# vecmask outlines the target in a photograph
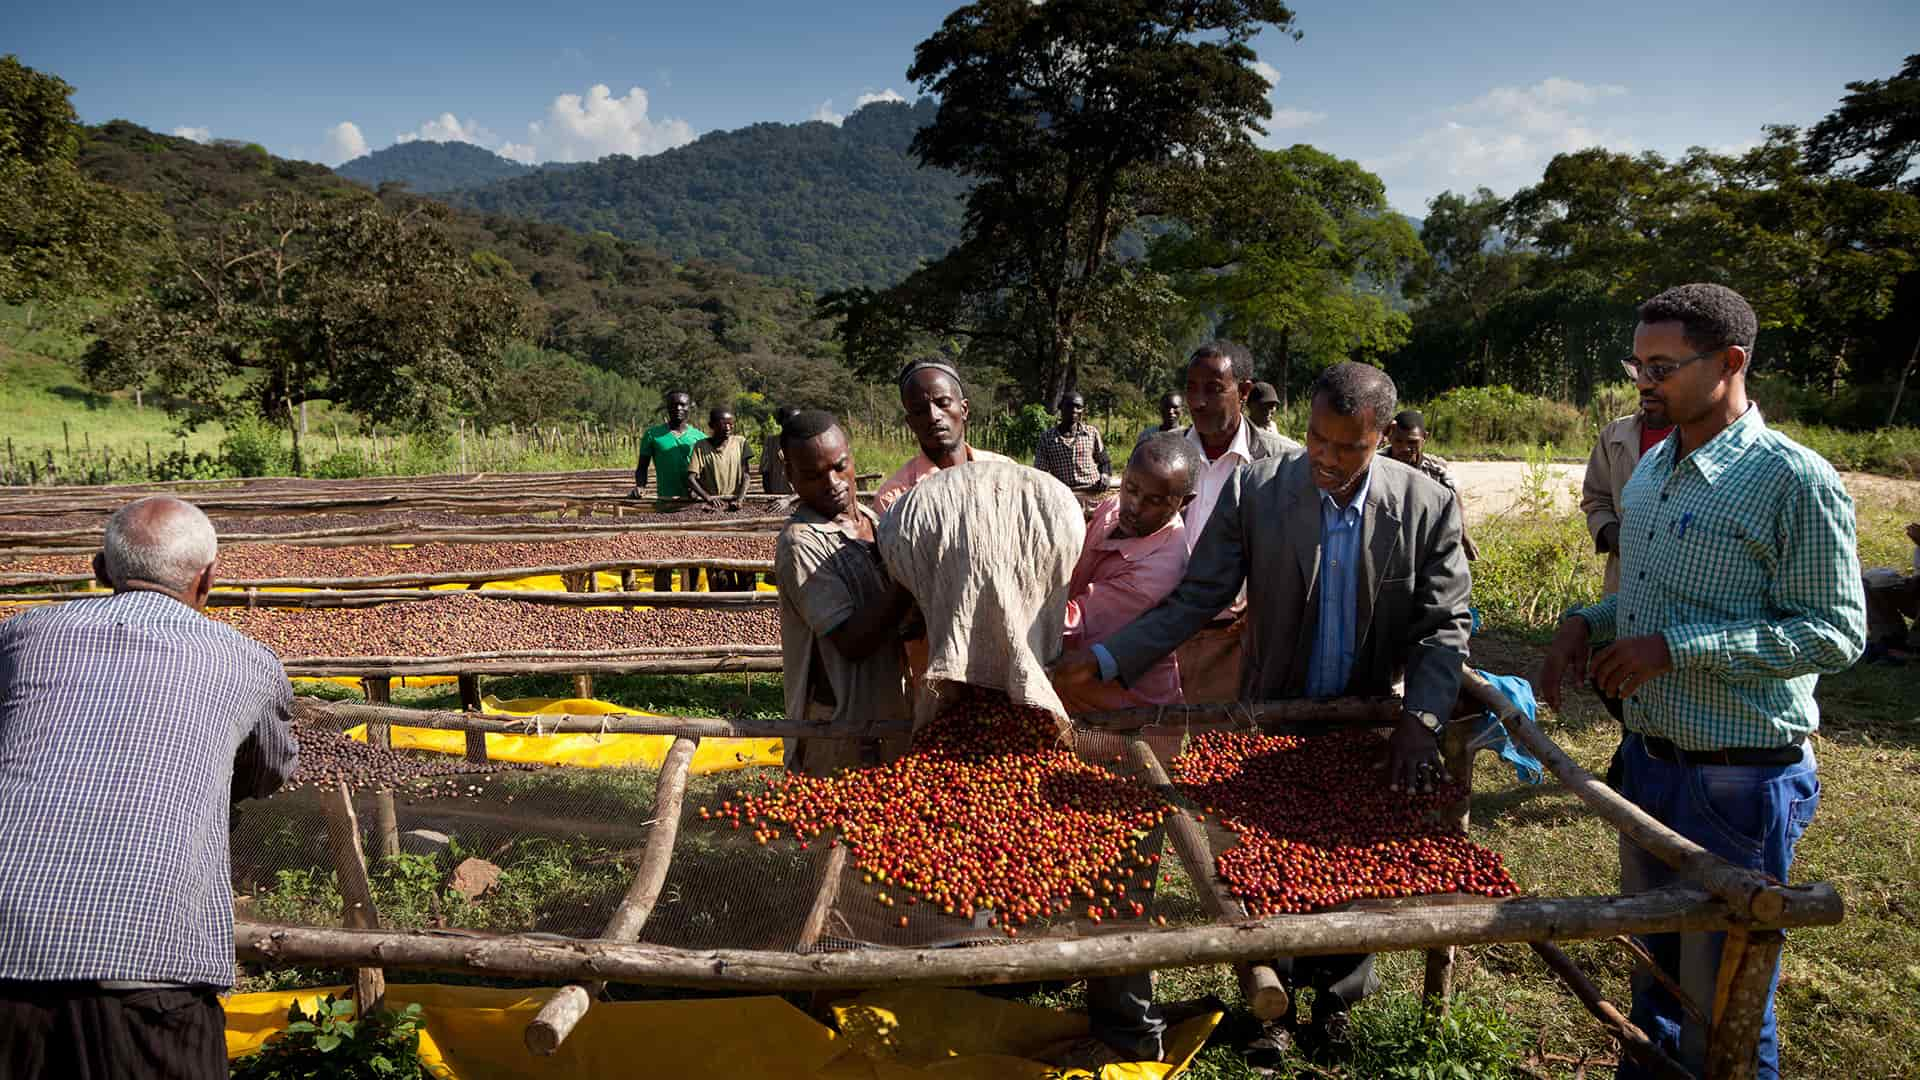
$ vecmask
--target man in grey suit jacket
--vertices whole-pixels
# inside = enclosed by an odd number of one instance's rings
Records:
[[[1193,553],[1184,580],[1162,603],[1101,643],[1061,659],[1058,679],[1136,678],[1205,624],[1246,585],[1248,627],[1239,683],[1242,700],[1387,694],[1404,682],[1405,710],[1389,741],[1389,782],[1398,790],[1425,789],[1440,778],[1437,739],[1457,697],[1469,631],[1469,578],[1457,499],[1439,483],[1374,451],[1396,405],[1396,388],[1383,371],[1359,363],[1329,368],[1314,384],[1306,450],[1245,464],[1229,479]],[[1326,1040],[1344,1040],[1346,1008],[1375,988],[1370,956],[1281,959],[1281,974],[1316,987],[1315,1027]]]

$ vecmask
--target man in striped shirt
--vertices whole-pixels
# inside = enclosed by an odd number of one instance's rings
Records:
[[[288,724],[292,696],[284,670],[268,649],[200,613],[213,583],[214,527],[196,507],[161,495],[131,503],[110,518],[96,572],[113,596],[44,605],[0,623],[0,1076],[216,1078],[227,1076],[223,1011],[216,994],[233,982],[234,957],[228,840],[231,802],[274,792],[295,768],[297,749]]]
[[[1621,495],[1619,592],[1565,616],[1535,682],[1536,693],[1557,709],[1564,677],[1592,675],[1601,692],[1623,699],[1624,737],[1608,777],[1622,794],[1671,829],[1730,861],[1786,881],[1798,840],[1814,816],[1821,792],[1809,734],[1819,726],[1814,690],[1819,675],[1847,669],[1864,650],[1865,620],[1852,502],[1833,469],[1823,458],[1767,427],[1745,389],[1758,323],[1746,300],[1723,286],[1699,284],[1670,289],[1641,305],[1630,365],[1647,415],[1669,416],[1677,430],[1643,456]],[[1631,1019],[1682,1063],[1697,1073],[1704,1066],[1708,1032],[1651,973],[1638,971]],[[1643,940],[1661,969],[1710,1020],[1724,934],[1652,934]],[[1677,874],[1624,837],[1620,843],[1622,888],[1629,893],[1658,888]],[[1770,994],[1758,1048],[1758,1076],[1778,1076],[1778,1050]],[[1623,1061],[1620,1077],[1651,1075]],[[1590,641],[1611,643],[1589,659]]]

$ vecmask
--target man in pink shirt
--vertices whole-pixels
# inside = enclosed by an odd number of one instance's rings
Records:
[[[900,395],[907,423],[922,451],[893,474],[876,493],[872,504],[876,513],[884,514],[903,494],[939,470],[979,460],[1011,460],[999,454],[970,447],[965,439],[970,406],[956,369],[941,361],[921,360],[908,365],[899,378]]]
[[[1205,465],[1193,443],[1175,433],[1145,439],[1137,445],[1125,469],[1120,493],[1105,500],[1095,510],[1071,581],[1064,639],[1066,649],[1086,648],[1118,631],[1169,594],[1184,576],[1188,554],[1182,510],[1195,499],[1195,485]],[[1128,687],[1116,681],[1083,688],[1061,689],[1063,702],[1070,714],[1183,702],[1177,654],[1171,653]]]

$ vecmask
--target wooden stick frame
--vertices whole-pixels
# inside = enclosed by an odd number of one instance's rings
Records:
[[[978,949],[889,949],[815,955],[762,950],[686,950],[613,939],[551,941],[525,937],[236,925],[236,953],[242,961],[416,968],[584,983],[615,981],[725,990],[830,990],[918,985],[963,985],[1081,977],[1216,963],[1243,965],[1253,972],[1268,957],[1418,949],[1430,951],[1497,942],[1545,943],[1663,932],[1731,932],[1710,1032],[1708,1080],[1749,1076],[1760,1017],[1784,929],[1837,924],[1845,914],[1840,896],[1825,882],[1792,887],[1764,880],[1699,849],[1595,782],[1488,683],[1468,669],[1462,697],[1489,710],[1604,822],[1683,872],[1683,881],[1655,892],[1618,896],[1503,899],[1371,907],[1251,920],[1238,917],[1191,837],[1173,839],[1207,906],[1224,921],[1202,927],[1080,939],[1039,939]],[[1183,709],[1175,726],[1291,727],[1293,721],[1331,726],[1378,725],[1391,700],[1284,702]],[[681,717],[541,717],[540,730],[632,730],[680,737],[785,735],[782,725]],[[529,720],[303,701],[295,709],[336,725],[369,721],[462,730],[526,730]],[[1636,1030],[1613,1023],[1620,1015],[1562,953],[1548,945],[1539,954],[1588,1009],[1626,1043]],[[1083,718],[1093,730],[1137,731],[1169,717],[1162,709],[1146,720],[1134,710]],[[569,1029],[586,1008],[570,993],[532,1044]],[[1134,739],[1131,752],[1156,784],[1166,774],[1149,747]],[[1449,767],[1458,773],[1464,762],[1464,742],[1448,748]],[[806,724],[808,737],[860,737]],[[672,854],[661,853],[661,874]]]
[[[436,585],[469,584],[539,577],[616,572],[625,576],[633,573],[680,569],[689,566],[711,570],[771,574],[774,570],[773,560],[704,558],[682,559],[648,559],[619,559],[536,566],[508,566],[481,569],[330,578],[275,577],[271,578],[223,578],[216,584],[214,596],[237,590],[273,590],[277,589],[338,590],[410,589]],[[0,572],[0,588],[84,586],[94,583],[93,574],[45,574]]]

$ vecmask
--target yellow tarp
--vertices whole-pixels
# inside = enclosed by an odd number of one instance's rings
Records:
[[[777,997],[595,1004],[552,1058],[535,1057],[525,1049],[522,1033],[552,991],[422,985],[389,986],[391,1005],[422,1004],[421,1057],[451,1080],[494,1080],[498,1078],[659,1076],[684,1080],[786,1077],[820,1080],[1036,1080],[1060,1073],[1019,1055],[1088,1032],[1086,1016],[988,998],[968,991],[936,989],[869,992],[833,1008],[840,1035]],[[284,1025],[288,1005],[297,999],[308,1012],[327,989],[296,992],[236,995],[226,1001],[228,1057],[253,1052]],[[1169,1063],[1137,1063],[1107,1066],[1096,1080],[1166,1080],[1187,1066],[1220,1018],[1215,1014],[1186,1021],[1168,1033]]]
[[[674,739],[666,735],[608,734],[511,735],[490,733],[484,736],[490,760],[585,767],[659,767]],[[774,738],[701,739],[689,768],[696,775],[760,766],[779,766],[783,760],[782,741]],[[489,695],[482,700],[483,712],[528,717],[562,714],[591,715],[651,715],[596,699],[525,698],[501,701]],[[402,727],[390,728],[392,747],[455,754],[465,753],[465,732]],[[357,726],[345,732],[350,738],[365,741],[365,726]]]

